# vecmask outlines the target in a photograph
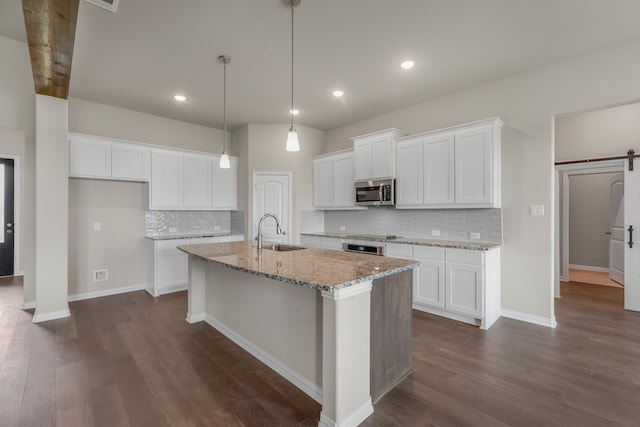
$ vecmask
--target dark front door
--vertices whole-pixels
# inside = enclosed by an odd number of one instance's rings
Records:
[[[14,160],[10,159],[0,159],[0,236],[0,276],[9,276],[14,274],[14,235],[15,231],[14,218]]]

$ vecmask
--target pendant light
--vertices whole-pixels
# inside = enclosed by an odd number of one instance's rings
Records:
[[[221,55],[217,57],[219,62],[223,63],[223,70],[224,68],[223,77],[223,137],[223,149],[220,160],[219,167],[222,169],[230,169],[230,162],[229,157],[226,153],[226,93],[226,68],[231,59],[229,56]]]
[[[286,149],[288,151],[300,151],[298,136],[297,132],[294,126],[294,54],[294,8],[300,4],[301,0],[289,0],[291,11],[291,108],[290,112],[291,120],[291,125],[287,136]]]

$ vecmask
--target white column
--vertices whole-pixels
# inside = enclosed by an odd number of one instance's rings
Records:
[[[370,314],[372,281],[367,281],[350,287],[329,291],[322,291],[323,301],[323,318],[322,381],[323,403],[319,426],[323,427],[334,426],[356,426],[373,413],[370,391]]]
[[[68,126],[68,104],[67,100],[44,95],[36,95],[36,147],[35,220],[35,273],[36,307],[33,319],[34,323],[70,316],[68,301],[68,150],[67,136]]]
[[[189,323],[195,323],[205,320],[205,293],[206,277],[205,273],[206,269],[206,261],[200,259],[193,256],[189,255],[188,284],[188,310],[186,320]]]

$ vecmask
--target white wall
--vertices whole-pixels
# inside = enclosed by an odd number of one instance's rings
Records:
[[[35,301],[35,121],[35,102],[34,87],[27,44],[0,37],[0,77],[0,128],[6,128],[0,137],[0,153],[20,155],[21,159],[21,247],[21,268],[24,272],[24,291],[25,301],[30,302]],[[13,136],[8,137],[7,131]],[[6,129],[19,131],[18,133]]]
[[[325,134],[321,131],[301,125],[296,126],[299,136],[301,148],[299,152],[286,152],[285,147],[286,137],[290,124],[250,124],[234,132],[234,138],[242,147],[242,155],[247,157],[246,169],[241,162],[240,171],[241,176],[240,181],[242,185],[240,196],[244,198],[247,213],[245,217],[247,222],[246,235],[249,236],[252,230],[251,226],[252,218],[252,201],[253,193],[250,187],[254,171],[291,171],[293,176],[292,189],[292,230],[286,230],[291,239],[290,243],[299,243],[300,223],[300,211],[313,208],[312,195],[312,158],[323,151]]]
[[[605,173],[589,175],[574,175],[569,177],[569,195],[569,263],[574,265],[605,268],[609,268],[609,236],[605,234],[609,229],[609,209],[610,181],[612,174]]]
[[[502,272],[502,307],[513,312],[540,317],[552,323],[554,314],[553,301],[553,226],[554,116],[632,102],[640,98],[640,41],[636,40],[499,80],[434,100],[365,120],[327,132],[326,152],[350,147],[349,137],[393,126],[411,133],[441,128],[446,126],[499,115],[506,123],[503,133],[502,166],[503,231],[504,243],[501,256]],[[530,204],[544,204],[545,216],[529,217]]]

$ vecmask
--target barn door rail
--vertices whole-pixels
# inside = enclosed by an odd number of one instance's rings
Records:
[[[591,163],[604,161],[617,160],[629,160],[629,170],[632,171],[634,170],[634,158],[640,157],[640,154],[635,154],[635,150],[630,149],[625,156],[606,157],[600,158],[595,158],[569,161],[555,162],[555,166],[575,164],[584,163]]]

